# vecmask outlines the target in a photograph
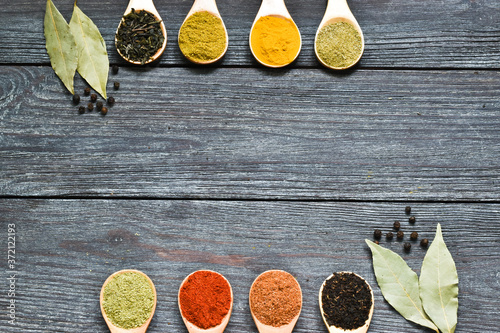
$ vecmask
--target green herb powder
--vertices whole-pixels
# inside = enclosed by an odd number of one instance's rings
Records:
[[[353,65],[360,56],[362,51],[362,42],[360,34],[357,31],[352,25],[346,22],[337,22],[323,27],[318,34],[316,42],[316,48],[319,58],[330,67],[339,68],[344,68]]]
[[[206,11],[193,13],[182,25],[179,32],[179,46],[183,54],[190,60],[196,62],[205,62],[217,59],[222,55],[226,47],[226,35],[222,20]]]
[[[107,316],[115,326],[126,329],[136,328],[141,326],[150,318],[153,308],[155,299],[153,290],[147,278],[138,273],[132,272],[126,272],[116,276],[105,286],[103,298],[103,307]]]

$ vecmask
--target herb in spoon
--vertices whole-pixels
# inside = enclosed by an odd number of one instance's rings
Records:
[[[145,333],[150,323],[155,311],[157,298],[156,290],[153,283],[149,277],[140,271],[134,270],[122,270],[115,273],[108,277],[102,287],[100,295],[100,303],[101,311],[105,321],[109,328],[111,333]]]
[[[130,0],[129,4],[117,29],[115,37],[115,45],[121,57],[130,63],[142,65],[155,61],[162,54],[165,49],[167,41],[167,33],[163,22],[159,14],[154,5],[152,0]]]
[[[360,59],[364,50],[364,39],[362,31],[358,23],[349,8],[346,0],[329,0],[324,16],[318,28],[315,39],[315,53],[320,63],[325,66],[332,69],[341,70],[349,68],[355,65]]]

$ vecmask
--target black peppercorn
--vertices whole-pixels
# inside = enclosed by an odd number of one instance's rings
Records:
[[[402,240],[404,237],[404,232],[402,231],[398,231],[397,234],[397,238],[398,240]]]
[[[388,232],[386,235],[386,239],[388,240],[392,240],[393,238],[393,233],[392,232]]]
[[[90,98],[91,102],[95,103],[97,99],[97,95],[95,94],[91,94]]]
[[[80,106],[78,110],[80,114],[86,113],[85,112],[85,107],[84,106]]]
[[[424,238],[425,239],[422,239],[420,243],[421,247],[427,248],[425,247],[427,247],[429,242],[428,239]]]
[[[115,102],[115,98],[111,96],[110,96],[107,101],[108,105],[110,105],[110,106],[114,104]]]
[[[404,244],[404,249],[407,253],[408,252],[411,250],[411,244],[407,242],[405,243]]]
[[[85,96],[89,96],[91,91],[89,87],[86,87],[84,90],[84,94]]]
[[[99,111],[101,111],[103,107],[103,103],[100,101],[99,100],[96,104],[96,109]]]
[[[89,111],[92,111],[94,109],[94,105],[92,103],[88,103],[87,107]]]
[[[114,82],[114,89],[117,90],[120,88],[120,83],[118,82]]]
[[[106,115],[108,111],[107,107],[102,107],[101,112],[102,115]]]
[[[418,233],[414,231],[414,232],[411,233],[410,238],[413,242],[414,241],[418,239]]]
[[[79,103],[80,101],[80,96],[78,94],[74,94],[72,98],[72,100],[75,105]]]
[[[416,220],[415,216],[411,216],[409,219],[409,223],[415,223],[416,221]]]
[[[113,65],[112,68],[112,72],[113,74],[117,74],[119,70],[119,67],[117,65]]]
[[[399,221],[395,221],[393,225],[393,226],[395,230],[399,230],[401,225],[400,226],[400,222]]]
[[[411,212],[411,207],[410,206],[406,206],[405,209],[406,216],[407,214],[408,216]]]
[[[376,239],[380,239],[382,235],[382,232],[380,230],[376,229],[374,232],[374,238]]]

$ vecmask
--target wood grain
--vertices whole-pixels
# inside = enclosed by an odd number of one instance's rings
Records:
[[[376,0],[370,1],[350,0],[349,5],[364,31],[366,48],[359,67],[407,68],[500,68],[500,32],[499,28],[500,4],[497,0],[429,0],[417,1],[395,0]],[[0,64],[49,64],[43,33],[44,1],[19,1],[12,2],[4,1],[0,10],[1,27]],[[250,54],[247,37],[261,1],[231,0],[218,0],[218,6],[228,29],[230,45],[223,62],[214,66],[247,66],[260,67]],[[287,0],[287,5],[302,34],[303,42],[302,52],[293,67],[322,67],[315,58],[313,49],[314,37],[326,6],[326,1]],[[167,48],[160,62],[161,66],[192,66],[181,54],[177,44],[177,33],[191,5],[192,1],[178,1],[156,0],[155,4],[164,20],[168,34]],[[77,4],[98,26],[106,42],[111,62],[125,65],[114,49],[114,33],[128,1],[114,3],[105,1],[89,0]],[[73,1],[58,1],[56,4],[66,19],[70,19]]]
[[[256,69],[222,68],[214,69],[158,68],[153,71],[123,69],[116,78],[122,83],[119,91],[109,91],[118,101],[105,118],[93,112],[80,115],[51,68],[26,66],[14,67],[0,67],[0,194],[7,196],[32,196],[196,198],[383,200],[449,200],[498,201],[500,141],[497,89],[500,84],[500,73],[491,71],[445,71],[361,70],[339,76],[323,70],[299,69],[270,73]],[[76,91],[83,92],[84,82],[76,79]]]
[[[365,277],[375,291],[375,311],[370,332],[422,332],[426,330],[406,321],[384,301],[374,276],[370,253],[363,239],[371,239],[374,229],[390,230],[395,219],[401,219],[404,232],[418,231],[421,237],[433,238],[437,222],[442,224],[445,241],[456,262],[460,283],[459,323],[456,332],[496,332],[498,327],[496,316],[499,307],[500,283],[500,231],[497,225],[500,204],[412,204],[412,211],[418,220],[414,227],[405,222],[404,203],[319,203],[226,201],[72,200],[33,200],[3,199],[0,203],[1,227],[5,235],[6,223],[16,224],[18,278],[16,298],[18,319],[16,327],[6,326],[4,315],[0,320],[0,326],[9,328],[9,332],[108,332],[99,311],[99,290],[108,275],[120,269],[132,268],[142,270],[152,278],[158,291],[158,308],[150,328],[151,332],[185,332],[178,310],[176,297],[180,283],[191,272],[198,269],[213,269],[225,275],[232,285],[235,297],[233,314],[226,332],[256,332],[248,307],[248,292],[254,278],[267,269],[283,269],[293,274],[301,285],[304,296],[304,308],[294,332],[325,332],[317,303],[317,294],[322,281],[334,271],[351,270]],[[402,255],[418,274],[425,252],[415,243],[410,254],[403,254],[401,242],[381,243]],[[3,310],[7,300],[6,293],[0,293],[0,302]],[[0,246],[6,248],[7,237],[0,237]],[[6,277],[7,272],[1,271],[0,277]]]

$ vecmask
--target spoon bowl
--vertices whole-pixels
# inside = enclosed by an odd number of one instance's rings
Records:
[[[101,312],[106,323],[111,333],[145,333],[148,327],[155,312],[156,307],[157,297],[156,289],[152,281],[147,275],[142,272],[137,270],[128,269],[124,270],[118,271],[109,276],[104,283],[101,289],[100,298],[100,304]],[[118,275],[130,272],[137,273],[145,277],[149,282],[152,288],[154,295],[154,299],[153,308],[150,316],[142,326],[136,328],[128,329],[121,328],[114,325],[108,317],[104,309],[103,305],[104,295],[104,291],[107,284],[114,278]]]
[[[178,296],[178,300],[179,310],[181,314],[184,323],[189,333],[223,333],[229,321],[231,315],[233,304],[233,295],[232,288],[229,282],[222,274],[209,270],[202,270],[215,273],[221,276],[228,284],[230,289],[231,301],[230,307],[227,313],[219,325],[206,329],[201,328],[188,321],[184,316],[182,310],[180,300],[181,288],[192,275],[201,271],[197,271],[190,274],[184,279],[180,286]]]
[[[352,13],[347,3],[347,0],[329,0],[325,13],[321,22],[317,30],[315,37],[315,45],[314,47],[316,56],[319,62],[324,66],[332,69],[341,70],[349,68],[353,66],[358,63],[361,58],[364,51],[364,38],[362,30],[353,14]],[[317,46],[318,35],[324,27],[338,22],[345,22],[351,24],[354,28],[359,34],[361,38],[361,51],[358,58],[354,62],[347,66],[341,67],[335,67],[331,66],[323,61],[320,57],[318,53]]]
[[[298,28],[290,14],[285,4],[284,0],[263,0],[261,4],[260,8],[255,18],[250,31],[249,42],[251,52],[255,59],[260,63],[265,66],[273,68],[278,68],[283,67],[289,64],[289,63],[282,65],[275,65],[266,63],[262,61],[258,58],[254,49],[252,45],[251,39],[254,28],[259,19],[266,16],[270,16],[287,19],[291,20],[295,26],[298,32]],[[294,61],[298,56],[300,52],[302,45],[302,39],[299,31],[299,47],[296,54],[290,63]]]
[[[181,27],[187,21],[189,17],[198,12],[203,12],[205,11],[211,14],[220,19],[225,32],[225,41],[226,39],[225,47],[223,51],[217,58],[209,60],[203,61],[197,61],[193,59],[186,57],[189,60],[194,63],[201,64],[209,64],[214,63],[221,59],[225,54],[228,48],[228,35],[226,27],[218,9],[216,2],[216,0],[195,0],[190,10],[186,16]],[[180,40],[180,30],[179,28],[178,40]]]
[[[251,314],[256,326],[259,333],[291,333],[299,318],[302,306],[302,301],[301,306],[297,315],[288,323],[282,326],[276,327],[262,323],[253,312],[252,299],[249,295],[249,298]],[[255,279],[250,289],[250,294],[259,277],[270,272],[282,272],[288,274],[290,274],[286,272],[281,270],[271,270],[264,272]],[[297,283],[300,293],[301,301],[302,299],[302,292],[300,286],[297,281]]]
[[[136,11],[145,11],[150,13],[154,15],[159,22],[160,20],[160,25],[164,39],[162,46],[151,58],[147,60],[144,64],[150,63],[158,59],[163,53],[166,47],[167,41],[167,34],[165,26],[163,21],[154,4],[153,5],[153,0],[130,0],[128,6],[123,15],[125,16],[132,12],[132,8]],[[139,65],[143,64],[139,61],[135,61],[128,59],[125,55],[121,53],[117,46],[116,48],[121,57],[128,62],[134,64]],[[116,31],[118,31],[122,21],[121,20]],[[115,36],[115,47],[117,44],[117,40]]]
[[[370,291],[372,304],[370,309],[368,318],[364,324],[360,327],[350,330],[348,330],[341,328],[329,325],[326,319],[323,309],[322,299],[323,289],[326,283],[335,273],[329,276],[323,283],[320,289],[319,294],[319,302],[322,318],[330,333],[366,333],[369,327],[370,323],[372,319],[374,307],[374,298],[372,289],[368,282],[358,275],[354,273],[350,272],[338,272],[341,273],[345,273],[352,274],[360,278],[368,287]]]

